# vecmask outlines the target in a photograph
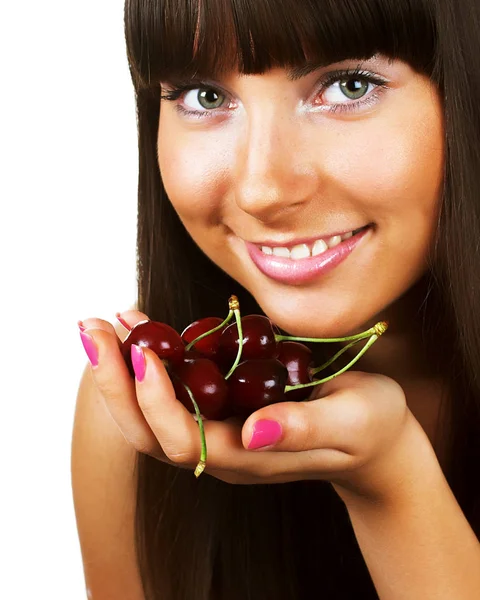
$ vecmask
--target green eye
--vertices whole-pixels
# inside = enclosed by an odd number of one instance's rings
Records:
[[[201,89],[197,95],[197,99],[199,103],[203,108],[208,109],[212,109],[219,108],[223,103],[225,99],[223,95],[218,93],[212,89]]]
[[[350,99],[355,100],[359,99],[365,95],[368,90],[369,84],[368,82],[358,79],[351,79],[345,79],[340,81],[340,88],[342,92],[346,97]]]

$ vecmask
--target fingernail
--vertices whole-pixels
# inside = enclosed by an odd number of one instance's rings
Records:
[[[126,321],[122,318],[121,313],[117,312],[115,316],[119,322],[127,331],[131,331],[132,327],[130,327]]]
[[[145,356],[142,348],[132,343],[131,350],[131,355],[132,363],[136,378],[139,382],[143,381],[145,376],[146,366]]]
[[[98,366],[98,350],[96,346],[92,337],[82,331],[80,331],[81,338],[84,348],[91,363],[94,367]]]
[[[280,438],[282,434],[282,427],[278,422],[271,420],[259,420],[254,425],[253,434],[248,449],[256,449],[275,444]]]

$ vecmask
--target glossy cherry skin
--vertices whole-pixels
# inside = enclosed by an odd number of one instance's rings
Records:
[[[182,333],[181,337],[185,345],[187,345],[201,335],[219,326],[223,321],[223,319],[216,317],[206,317],[206,318],[198,320],[188,325]],[[218,352],[218,344],[224,328],[222,328],[204,338],[195,344],[194,348],[204,356],[208,358],[214,358]]]
[[[312,350],[303,344],[293,341],[283,341],[279,343],[279,353],[278,360],[288,369],[288,376],[287,385],[292,386],[310,383],[312,380],[310,369],[314,369],[313,355]],[[287,401],[302,401],[306,399],[311,395],[313,388],[309,387],[301,389],[288,391],[285,395]]]
[[[286,400],[284,390],[288,377],[288,370],[277,358],[267,358],[265,359],[250,359],[239,364],[228,380],[229,399],[234,414],[243,417],[247,417],[254,412],[265,406]]]
[[[185,348],[182,340],[179,334],[170,326],[166,324],[149,320],[140,322],[132,328],[122,344],[121,351],[131,376],[134,377],[134,373],[131,358],[131,347],[133,344],[151,349],[164,363],[167,369],[174,365],[182,363],[185,352]]]
[[[198,352],[195,348],[191,348],[189,351],[185,350],[185,353],[183,358],[183,362],[190,362],[199,358],[206,358],[202,353]]]
[[[241,360],[276,358],[279,352],[278,343],[275,338],[274,325],[269,318],[261,315],[247,315],[241,319],[242,326],[243,342]],[[222,363],[226,362],[232,365],[238,353],[239,343],[238,327],[236,323],[232,323],[223,332],[220,338],[219,347]]]
[[[214,362],[206,358],[197,358],[184,361],[182,365],[174,368],[170,376],[177,399],[191,412],[195,415],[195,409],[188,393],[182,383],[183,382],[189,387],[202,415],[208,419],[223,420],[232,415],[228,400],[228,386],[222,374]]]

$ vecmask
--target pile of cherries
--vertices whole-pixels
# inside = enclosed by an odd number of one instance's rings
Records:
[[[130,331],[122,344],[122,353],[132,378],[134,374],[130,350],[133,344],[151,349],[162,361],[172,382],[177,397],[191,412],[195,411],[202,438],[202,456],[195,472],[197,478],[206,466],[206,447],[202,418],[220,420],[233,416],[245,418],[264,406],[285,401],[305,401],[311,394],[311,387],[325,382],[348,370],[386,330],[388,326],[386,322],[377,323],[373,328],[354,336],[324,339],[294,337],[281,335],[279,329],[268,317],[260,315],[240,316],[240,306],[236,295],[229,299],[229,313],[225,321],[218,317],[207,317],[192,323],[180,334],[167,324],[148,320],[140,322],[131,329],[117,314],[118,319]],[[315,367],[313,363],[312,350],[299,341],[314,342],[351,342],[323,365]],[[334,374],[323,379],[315,379],[316,374],[327,367],[351,346],[366,338],[371,338],[354,359],[346,366]],[[229,324],[234,315],[236,322]]]

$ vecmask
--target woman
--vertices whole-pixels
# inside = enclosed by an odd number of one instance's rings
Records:
[[[99,319],[83,320],[82,339],[90,361],[79,390],[72,456],[74,496],[87,585],[92,598],[220,600],[253,599],[449,598],[472,600],[480,596],[480,493],[478,484],[480,395],[477,373],[480,362],[480,265],[476,250],[480,233],[478,190],[480,186],[480,43],[477,33],[480,11],[477,1],[425,0],[421,3],[374,0],[160,1],[126,0],[125,17],[128,58],[136,94],[139,134],[138,309],[121,314],[130,327],[145,318],[169,323],[178,331],[201,316],[224,316],[229,295],[239,296],[243,314],[265,314],[290,335],[321,338],[346,337],[387,319],[390,329],[349,371],[318,388],[307,403],[279,403],[261,409],[245,420],[205,421],[209,454],[205,473],[198,480],[192,475],[200,453],[199,430],[189,411],[177,400],[161,362],[150,350],[136,351],[136,382],[131,380],[119,350],[120,330]],[[315,347],[317,365],[327,355],[324,344]],[[252,445],[255,422],[263,422]]]

